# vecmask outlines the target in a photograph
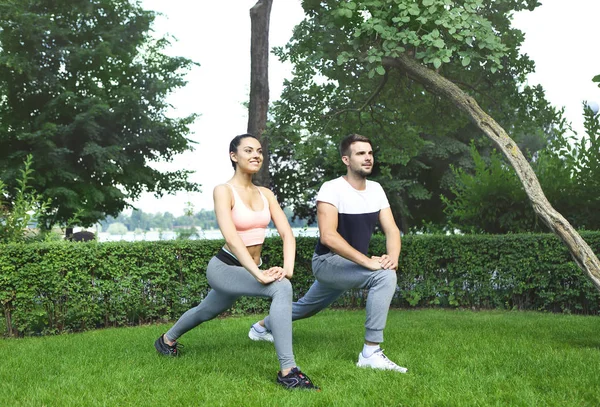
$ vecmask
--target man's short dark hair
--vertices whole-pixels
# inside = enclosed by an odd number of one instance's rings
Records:
[[[341,156],[351,156],[351,145],[356,142],[364,142],[368,143],[372,146],[370,139],[364,136],[357,134],[350,134],[343,139],[340,144],[339,148]]]

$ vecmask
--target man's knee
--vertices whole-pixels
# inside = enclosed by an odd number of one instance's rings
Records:
[[[326,307],[322,304],[315,304],[309,305],[304,302],[301,299],[297,302],[292,303],[292,319],[293,321],[301,319],[308,318],[316,314]]]
[[[379,271],[376,279],[378,285],[396,287],[397,283],[397,275],[396,270],[387,269],[383,269]]]

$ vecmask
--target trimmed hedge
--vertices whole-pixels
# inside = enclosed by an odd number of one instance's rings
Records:
[[[563,243],[554,234],[508,234],[510,235],[411,236],[404,239],[398,283],[400,292],[395,304],[399,306],[438,306],[480,308],[494,308],[561,312],[600,315],[600,293],[577,266]],[[595,253],[600,254],[600,232],[581,232],[582,236]],[[372,245],[382,252],[385,246],[380,239]]]
[[[173,320],[203,299],[210,289],[204,273],[208,262],[223,244],[222,240],[86,243],[63,242],[0,246],[0,303],[4,316],[3,335],[16,336],[70,332],[103,327],[131,325]],[[600,294],[573,262],[566,248],[554,235],[522,234],[516,235],[455,236],[425,235],[404,237],[398,280],[398,290],[392,305],[402,307],[428,307],[432,306],[532,310],[600,315]],[[297,261],[293,281],[295,299],[301,297],[312,284],[311,260],[316,238],[298,237],[297,242]],[[268,299],[243,297],[229,312],[234,313],[266,313],[269,306]],[[265,243],[262,259],[266,265],[282,264],[281,241],[277,238],[268,238]],[[341,297],[333,306],[362,307],[366,299],[366,290],[354,290]],[[581,234],[596,253],[600,253],[600,231]],[[371,245],[372,252],[378,254],[385,252],[385,239],[375,235]]]

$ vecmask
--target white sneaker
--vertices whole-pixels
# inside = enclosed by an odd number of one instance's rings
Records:
[[[265,341],[273,343],[274,339],[270,331],[266,330],[262,333],[257,331],[254,327],[255,326],[251,326],[248,335],[249,338],[254,341]]]
[[[384,354],[382,349],[377,349],[371,356],[367,358],[363,356],[362,351],[359,355],[359,359],[357,365],[359,367],[368,367],[376,369],[387,370],[391,370],[396,371],[402,373],[407,373],[408,369],[403,367],[399,366],[393,362]]]

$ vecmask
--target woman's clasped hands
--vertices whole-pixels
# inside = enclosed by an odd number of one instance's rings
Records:
[[[286,277],[287,273],[283,268],[278,266],[275,266],[265,270],[260,270],[263,272],[256,279],[262,284],[268,284],[274,281],[280,281]]]

